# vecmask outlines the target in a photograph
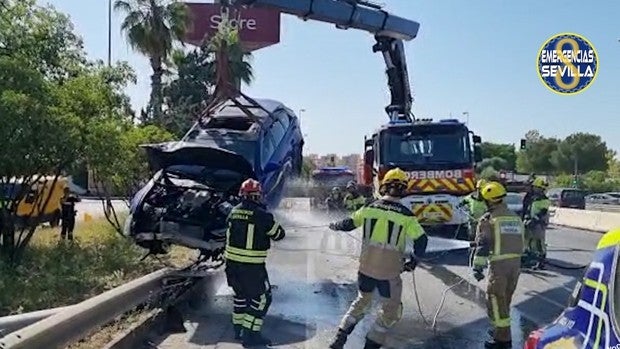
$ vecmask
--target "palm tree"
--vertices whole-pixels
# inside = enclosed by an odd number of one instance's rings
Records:
[[[174,43],[182,38],[186,33],[188,14],[185,4],[174,0],[170,2],[165,0],[116,0],[114,6],[115,11],[120,11],[126,14],[120,29],[125,33],[132,48],[148,57],[153,71],[151,78],[151,93],[147,117],[157,123],[161,123],[163,98],[162,93],[162,77],[165,71],[164,66],[172,51]]]
[[[208,52],[215,64],[208,64],[207,68],[213,70],[209,72],[214,76],[218,76],[216,71],[219,67],[228,69],[224,76],[239,90],[241,82],[249,84],[254,80],[253,70],[250,62],[252,54],[244,50],[240,42],[238,30],[235,28],[225,19],[220,24],[217,32],[210,40],[204,43],[202,49]],[[219,59],[226,59],[225,64],[221,65],[216,61]]]

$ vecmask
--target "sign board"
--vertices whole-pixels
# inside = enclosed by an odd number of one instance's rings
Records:
[[[245,50],[249,52],[253,51],[279,43],[280,39],[280,12],[268,9],[256,8],[236,8],[232,7],[228,10],[220,5],[212,3],[185,3],[188,8],[189,16],[188,31],[185,37],[184,41],[191,44],[199,46],[205,38],[207,39],[217,32],[218,26],[227,14],[231,24],[239,29],[239,35]]]

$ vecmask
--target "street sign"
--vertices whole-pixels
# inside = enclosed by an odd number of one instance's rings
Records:
[[[212,36],[217,32],[218,26],[227,15],[230,20],[232,26],[239,28],[239,35],[245,50],[249,52],[270,46],[279,43],[280,39],[280,12],[275,10],[258,8],[237,8],[231,7],[229,11],[224,7],[218,4],[208,3],[189,3],[185,3],[188,8],[189,15],[188,31],[183,41],[195,45],[200,45],[203,40]]]

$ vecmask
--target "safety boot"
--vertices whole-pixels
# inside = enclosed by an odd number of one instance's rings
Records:
[[[240,340],[244,337],[242,337],[243,333],[243,327],[240,325],[233,325],[234,335],[234,339],[236,340]]]
[[[382,345],[372,340],[367,337],[366,339],[366,343],[365,344],[364,349],[380,349]]]
[[[511,341],[503,342],[497,341],[494,339],[490,339],[485,342],[485,349],[508,349],[512,348],[512,343]]]
[[[242,344],[244,348],[250,348],[255,347],[268,346],[272,344],[270,340],[262,336],[261,332],[251,331],[243,331],[243,340]]]

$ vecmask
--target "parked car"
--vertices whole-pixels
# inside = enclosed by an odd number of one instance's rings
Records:
[[[567,307],[554,322],[535,331],[530,334],[524,345],[524,349],[545,349],[549,348],[578,349],[620,348],[620,279],[619,275],[620,257],[620,234],[611,232],[604,235],[601,239],[594,254],[592,261],[586,269],[583,277],[575,286]]]
[[[514,212],[520,216],[522,212],[523,208],[523,201],[525,194],[522,193],[508,192],[505,201],[509,209]]]
[[[292,111],[280,102],[269,100],[247,100],[239,98],[227,102],[216,110],[209,119],[198,122],[186,135],[182,141],[148,145],[144,146],[150,166],[155,173],[151,180],[133,197],[124,233],[131,236],[137,244],[155,253],[166,253],[166,247],[172,243],[200,250],[203,256],[220,258],[225,243],[226,219],[232,207],[239,202],[238,191],[241,183],[250,177],[258,180],[262,185],[265,205],[269,208],[278,207],[287,179],[298,176],[301,172],[303,139],[298,119]]]
[[[585,209],[585,192],[579,189],[573,188],[554,188],[547,191],[547,196],[550,200],[554,206],[564,208]]]
[[[611,205],[616,205],[620,204],[620,198],[607,193],[599,193],[595,194],[591,194],[586,196],[586,201],[588,204]]]

